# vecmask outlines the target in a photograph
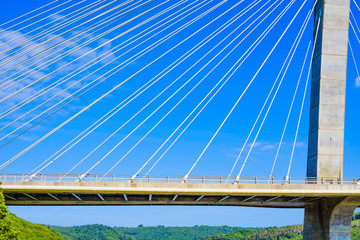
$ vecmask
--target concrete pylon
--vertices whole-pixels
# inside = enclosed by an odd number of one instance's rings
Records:
[[[307,177],[327,178],[330,182],[335,179],[341,179],[343,175],[344,124],[345,118],[345,98],[346,82],[347,62],[348,40],[350,0],[318,0],[315,10],[315,29],[320,20],[320,28],[317,39],[315,49],[312,66],[311,103],[310,109],[309,140],[307,168]]]
[[[320,20],[320,29],[317,37],[312,67],[311,101],[310,116],[308,158],[307,165],[307,177],[312,178],[321,178],[321,183],[326,182],[330,184],[334,184],[342,180],[343,174],[344,125],[345,119],[345,101],[349,22],[350,0],[318,0],[315,11],[315,27]],[[359,204],[348,199],[344,198],[325,198],[320,201],[309,203],[305,206],[304,235],[304,240],[323,240],[350,239],[351,220],[353,212]]]

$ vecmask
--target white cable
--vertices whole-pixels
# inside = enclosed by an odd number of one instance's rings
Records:
[[[349,40],[349,47],[351,52],[355,67],[359,81],[360,81],[360,77],[358,68],[356,62],[355,56],[350,42],[350,38]],[[350,13],[353,19],[359,33],[360,33],[360,29],[354,16],[352,13],[351,9],[350,12]],[[353,26],[351,25],[352,29],[353,30],[355,35],[359,42],[360,43],[359,39],[355,31]],[[349,23],[351,24],[351,22]]]
[[[351,20],[349,23],[355,35],[358,42],[360,43],[360,40],[351,22]]]
[[[292,151],[289,166],[286,177],[287,180],[289,177],[290,171],[292,163],[294,152],[297,140],[298,133],[300,125],[303,109],[307,91],[307,88],[309,80],[311,74],[312,60],[310,61],[309,67],[308,74],[305,86],[302,102],[301,108],[298,121],[297,126],[296,132],[292,149]],[[317,41],[317,38],[319,30],[321,20],[319,20],[318,23],[316,32],[315,39],[312,51],[311,59],[313,59],[314,54]]]
[[[132,180],[136,177],[141,170],[146,166],[157,153],[166,143],[177,131],[183,124],[192,114],[198,107],[198,106],[202,104],[200,103],[190,114],[170,136],[158,149],[153,155],[140,169],[137,173],[132,176]],[[265,4],[247,19],[244,21],[234,30],[223,39],[215,46],[209,51],[198,61],[190,68],[188,68],[186,72],[199,62],[210,53],[225,40],[231,35],[239,28],[245,23],[256,13],[264,7],[269,1]],[[153,130],[165,117],[160,120],[160,122],[153,127],[136,145],[117,162],[100,180],[102,179],[112,171],[134,148]],[[218,56],[229,46],[238,38],[241,36],[241,35],[246,29],[245,30],[229,43],[210,60],[206,62],[208,63],[200,69],[192,78],[199,74],[205,67],[209,64]],[[215,68],[219,66],[240,44],[242,42],[240,42],[214,67],[202,78],[198,84],[200,83],[209,76],[211,72],[213,72]],[[257,2],[257,3],[240,15],[234,20],[236,20],[244,14],[249,10],[258,4],[260,1]],[[233,21],[229,24],[231,24],[235,21]],[[217,85],[220,84],[220,80]],[[171,112],[174,108],[170,110]],[[183,75],[179,77],[179,78],[183,76],[184,74]],[[215,87],[214,87],[212,91],[211,92],[213,91]],[[249,26],[247,28],[251,26],[249,24]],[[209,92],[207,96],[210,94]],[[205,100],[204,98],[202,102]],[[224,29],[220,30],[223,31]],[[242,41],[244,40],[243,38]]]
[[[58,46],[59,46],[74,39],[79,36],[88,32],[88,34],[82,37],[60,49],[57,50],[43,58],[19,70],[15,73],[11,75],[0,81],[1,82],[5,81],[22,72],[43,61],[47,58],[51,59],[35,67],[38,69],[36,70],[31,69],[24,73],[0,85],[2,87],[22,77],[28,73],[33,72],[32,73],[9,86],[0,90],[1,92],[15,85],[29,77],[35,74],[57,62],[65,57],[94,42],[100,39],[104,36],[114,31],[122,26],[122,25],[112,28],[100,34],[95,37],[89,39],[73,48],[70,49],[53,58],[50,57],[64,50],[99,31],[111,25],[125,17],[124,15],[129,12],[137,10],[145,6],[140,7],[141,5],[145,5],[154,0],[150,0],[146,2],[127,11],[120,14],[116,13],[102,20],[101,24],[96,23],[85,29],[81,31],[75,35],[56,44]],[[14,66],[3,71],[0,75],[5,73],[11,70],[16,68],[18,66]],[[100,28],[93,32],[90,31],[101,25],[108,23],[109,21],[110,23]],[[46,50],[55,49],[55,46],[53,46]],[[122,10],[129,8],[135,4],[129,6]],[[22,63],[22,64],[30,60],[32,59],[28,59]],[[112,18],[112,16],[116,16]]]
[[[41,94],[35,97],[31,96],[16,105],[16,109],[11,108],[0,114],[0,120],[4,117],[18,109],[20,109],[18,105],[23,106],[31,101],[44,94],[59,85],[72,78],[66,78],[69,76],[75,76],[91,67],[108,57],[109,55],[97,61],[79,72],[75,74],[75,71],[58,80],[52,84],[57,84],[46,91],[40,90]],[[113,49],[111,49],[107,52],[98,57],[97,59],[103,56],[109,52],[111,56],[111,51],[117,49],[114,54],[121,50],[152,32],[168,23],[173,20],[170,20],[144,34],[148,30],[157,24],[157,23],[141,32],[132,37]],[[130,51],[134,49],[152,38],[166,29],[184,18],[188,16],[198,10],[196,10],[191,13],[187,15],[168,26],[164,28],[157,32],[153,35],[134,47],[130,49]],[[194,6],[187,10],[184,13],[177,15],[180,16],[193,9],[208,0],[204,0],[204,1]],[[120,48],[121,45],[137,37],[138,35],[141,38],[136,39],[131,42]],[[169,16],[170,17],[186,8],[185,6],[184,8],[180,10]],[[82,67],[82,68],[96,60],[94,59]],[[71,85],[77,85],[81,80],[80,80]],[[46,87],[45,89],[51,86],[51,85]],[[66,88],[67,91],[70,87]],[[119,55],[123,56],[124,54]],[[212,1],[207,1],[210,2]]]
[[[301,70],[295,91],[290,107],[289,111],[285,124],[282,134],[277,150],[276,154],[271,171],[269,176],[269,180],[271,179],[277,160],[282,144],[290,117],[295,100],[300,83],[303,73],[304,67],[305,69],[306,59],[307,59],[311,44],[311,40],[308,45],[308,47],[305,56],[302,66]],[[316,0],[314,4],[314,8],[317,2],[317,0]]]
[[[350,14],[353,19],[353,20],[358,31],[360,34],[360,29],[354,16],[351,10],[350,9]]]
[[[43,27],[45,27],[58,20],[59,19],[56,19],[46,24],[41,26],[41,27],[36,28],[28,32],[18,36],[17,37],[10,40],[2,44],[0,44],[0,48],[1,47],[10,43],[29,34],[42,28]],[[87,1],[88,0],[83,0],[73,5],[63,9],[60,11],[54,14],[47,17],[45,18],[50,18],[50,17],[60,13],[61,12],[65,11],[82,3],[83,2]],[[27,27],[25,27],[20,29],[19,29],[7,35],[9,36],[15,33],[15,32],[19,32],[25,28]],[[6,51],[0,52],[0,54],[3,54],[5,52],[11,51],[8,49],[4,50]],[[1,39],[6,37],[8,36],[4,36],[0,38]],[[39,21],[32,23],[35,24],[39,22]],[[72,14],[71,12],[70,14]]]
[[[38,16],[50,11],[72,1],[74,0],[69,0],[61,4],[56,6],[56,7],[51,8],[43,12],[42,13],[32,17],[27,20],[25,20],[27,21]],[[58,13],[57,11],[56,13],[49,16],[47,16],[44,18],[42,18],[42,19],[30,24],[25,27],[18,29],[21,30],[32,25],[49,17]],[[21,22],[16,24],[11,27],[5,28],[7,29],[2,29],[0,32],[0,33],[5,31],[9,30],[9,29],[14,27],[25,22],[25,21],[23,21]],[[14,33],[12,33],[1,37],[0,39],[2,39],[12,34]]]
[[[74,95],[79,92],[81,91],[90,85],[95,82],[96,84],[95,86],[101,83],[102,81],[106,80],[109,76],[104,79],[102,79],[105,75],[112,71],[114,69],[112,69],[81,88],[74,93],[68,96],[48,109],[39,114],[17,128],[11,132],[1,138],[0,141],[4,139],[20,129],[31,122],[35,119],[44,114],[50,110]],[[153,44],[148,47],[152,47],[149,49],[144,53],[137,57],[135,56],[136,58],[129,62],[124,66],[119,69],[118,67],[122,65],[120,65],[119,66],[114,68],[118,68],[117,72],[127,66],[140,57],[171,37],[171,35],[172,35],[178,31],[178,29],[173,32],[159,40]],[[80,81],[86,78],[91,75],[93,74],[91,73],[79,80]],[[121,57],[123,55],[121,55],[111,61],[112,62]],[[103,66],[96,71],[98,71],[105,67],[107,65]],[[53,97],[44,102],[44,104],[53,98]],[[73,101],[80,96],[77,96],[77,97],[71,100],[72,101]],[[59,93],[65,92],[67,90],[63,90]],[[138,53],[139,54],[146,50],[146,49]],[[41,105],[43,104],[39,104],[35,109]],[[55,112],[61,109],[62,107],[55,111]],[[126,60],[124,63],[129,60]],[[64,105],[64,106],[68,104],[68,103]],[[27,113],[23,115],[23,116],[27,114]],[[18,119],[22,117],[22,116],[18,118]],[[44,119],[40,121],[40,122],[44,120]],[[72,84],[75,85],[76,83]],[[113,72],[112,75],[114,74]],[[88,91],[87,89],[86,92]],[[1,146],[2,147],[5,145]]]
[[[49,42],[66,34],[83,25],[96,19],[101,17],[101,16],[105,15],[110,12],[116,10],[122,4],[119,5],[110,9],[102,13],[97,15],[94,17],[77,26],[70,29],[69,29],[61,34],[60,34],[45,41],[41,43],[22,52],[22,53],[7,59],[7,61],[0,63],[0,67],[1,67],[7,64],[20,57],[25,55],[30,52],[44,45]],[[99,8],[90,12],[89,14],[91,14],[104,8],[120,0],[115,0],[111,2],[107,4],[106,4]],[[31,59],[40,55],[47,51],[48,49],[38,53],[31,57]],[[15,66],[21,65],[23,63],[20,63]],[[53,47],[57,45],[55,43],[55,45]]]
[[[176,142],[180,137],[192,123],[197,117],[213,98],[222,88],[225,85],[232,75],[231,76],[227,78],[224,82],[214,94],[208,101],[194,117],[182,131],[177,137],[164,152],[152,166],[147,172],[144,176],[148,175],[149,173],[157,164],[168,151]],[[257,46],[263,39],[264,38],[260,39],[260,36],[253,44],[249,49],[252,47],[254,48],[249,52],[247,50],[246,53],[242,55],[241,60],[247,53],[247,55],[244,60],[239,64],[241,65],[246,60]],[[254,30],[280,5],[282,1],[264,18],[260,23],[246,36],[233,48],[231,52],[237,48],[243,40],[245,40],[252,32]],[[249,25],[248,27],[258,20],[258,18],[271,8],[276,2],[275,2],[262,14]],[[239,38],[241,35],[246,29],[238,35]],[[219,81],[219,83],[224,79],[226,75]],[[232,67],[233,69],[240,60]],[[254,47],[253,47],[256,43],[258,44]],[[239,68],[238,66],[235,71]],[[144,177],[140,180],[141,181]]]
[[[88,8],[81,12],[76,14],[69,19],[65,19],[65,20],[57,24],[50,29],[46,29],[39,33],[33,36],[32,36],[25,40],[0,53],[1,54],[3,54],[9,51],[11,51],[9,54],[1,58],[0,57],[0,61],[1,61],[9,56],[15,57],[18,56],[19,52],[26,49],[27,48],[32,46],[36,41],[39,42],[42,40],[52,36],[57,32],[85,18],[98,10],[101,10],[101,7],[98,8],[94,10],[90,9],[99,5],[103,3],[101,2],[97,2],[99,3],[94,2],[95,5]],[[37,48],[43,46],[39,44],[35,46]],[[131,0],[128,0],[126,3],[130,1]],[[76,18],[77,15],[81,15],[77,17]],[[105,0],[101,0],[99,1],[103,1]],[[57,33],[60,34],[62,33]]]
[[[100,83],[113,75],[125,67],[122,67],[115,72],[108,76],[104,79],[100,79],[107,74],[113,70],[111,70],[109,71],[102,76],[94,80],[87,85],[77,91],[78,92],[81,90],[94,82],[96,82],[96,84],[89,89],[88,89],[75,98],[72,99],[72,100],[56,110],[46,117],[38,122],[34,125],[30,127],[26,130],[19,134],[17,136],[10,140],[6,143],[1,146],[0,147],[1,148],[8,144],[23,134],[37,125],[67,105],[83,94],[85,93]],[[15,130],[3,137],[1,140],[10,135],[32,121],[34,119],[38,117],[36,117],[19,127]],[[151,50],[162,42],[160,41],[161,40],[166,41],[168,38],[171,38],[167,36],[163,38],[165,38],[165,40],[162,39],[159,40],[156,45],[149,50],[147,50],[147,52]],[[174,33],[174,34],[178,32],[178,30],[184,28],[182,27],[177,30],[176,30],[172,33],[170,35]],[[51,109],[57,105],[59,104],[58,102],[55,106],[51,107]],[[180,44],[186,40],[188,39],[184,39]],[[131,62],[126,65],[126,66],[131,63]],[[60,103],[64,101],[63,99]],[[45,111],[45,112],[49,110],[49,109]],[[44,112],[40,114],[42,115]],[[136,59],[132,60],[135,61]],[[70,97],[69,95],[67,98]],[[195,34],[194,32],[193,36]],[[161,42],[159,43],[158,43],[159,41]],[[174,49],[176,47],[175,45]]]
[[[109,77],[102,79],[105,75],[112,71],[116,68],[118,68],[117,72],[118,71],[119,71],[127,66],[132,62],[139,58],[138,56],[135,60],[134,58],[131,62],[129,62],[124,66],[119,69],[118,67],[119,67],[124,63],[126,63],[126,61],[99,77],[89,83],[76,91],[76,92],[70,95],[63,99],[62,100],[46,110],[34,117],[30,120],[24,123],[23,124],[1,138],[0,141],[6,138],[14,133],[34,120],[52,109],[63,102],[70,98],[74,95],[91,85],[91,84],[95,82],[96,84],[95,86],[99,84],[104,81]],[[55,97],[56,95],[37,106],[33,109],[14,120],[6,125],[2,128],[1,127],[0,131],[22,118],[24,116],[36,109],[44,104],[45,104]],[[120,56],[119,56],[100,68],[95,71],[99,71],[104,68],[109,64],[122,56],[121,54]],[[81,81],[85,79],[89,76],[93,74],[94,73],[91,73],[79,80],[80,81]],[[74,83],[67,88],[69,88],[78,83]],[[66,88],[59,93],[60,94],[66,91]],[[147,51],[147,52],[154,48],[154,46],[148,50]],[[56,112],[62,108],[61,106],[59,109],[54,112]],[[71,100],[71,102],[74,101],[77,97],[76,98]],[[63,107],[67,105],[68,103],[63,106]],[[135,56],[132,57],[136,57],[136,54]],[[42,119],[40,122],[43,121]],[[170,9],[172,8],[171,6]],[[87,89],[86,92],[88,91]]]
[[[119,28],[125,24],[121,24],[119,25],[89,39],[83,43],[57,56],[38,66],[36,71],[32,69],[0,85],[2,87],[20,78],[26,74],[30,72],[35,71],[26,77],[28,77],[34,74],[56,62],[60,59],[73,53],[85,46],[95,41]],[[88,27],[83,30],[64,40],[29,58],[18,64],[6,69],[6,70],[1,73],[2,74],[14,69],[31,60],[36,58],[41,55],[51,50],[55,49],[59,46],[74,39],[79,36],[94,29],[99,26],[99,24],[96,23]],[[77,43],[89,36],[93,35],[93,32],[88,34],[66,46],[61,49],[59,49],[43,58],[22,69],[1,81],[5,81],[23,71],[43,61],[44,59],[49,58],[57,53],[61,52],[63,50],[68,48],[72,45]],[[114,20],[114,21],[100,28],[96,32],[122,19],[118,17],[132,11],[138,7],[135,7],[119,15],[119,12],[112,15],[116,15],[115,17],[106,21],[107,17],[100,25],[105,24],[109,21]],[[0,93],[1,92],[13,86],[26,79],[27,78],[23,78],[7,87],[1,89]],[[126,9],[136,4],[134,4],[125,8]],[[77,60],[81,58],[86,54],[76,59]],[[151,2],[153,0],[150,0],[145,3]],[[50,63],[47,65],[45,64]]]
[[[1,103],[11,98],[17,94],[23,91],[40,81],[57,72],[76,61],[81,58],[93,52],[102,47],[119,38],[125,34],[134,29],[136,27],[134,27],[129,30],[128,30],[124,33],[118,35],[110,40],[107,41],[79,57],[60,67],[52,72],[48,74],[47,74],[39,79],[38,79],[24,87],[16,91],[1,99],[0,102]],[[159,7],[170,0],[168,0],[164,2],[155,7],[152,8],[124,22],[124,26],[127,23],[132,21]]]
[[[44,35],[50,31],[55,31],[53,30],[57,28],[62,25],[61,24],[69,22],[73,18],[87,11],[93,7],[98,5],[101,4],[101,1],[107,1],[105,0],[97,0],[97,1],[87,5],[68,14],[60,17],[42,26],[32,30],[6,42],[6,43],[0,45],[0,47],[1,47],[10,43],[18,39],[28,35],[36,31],[54,23],[59,22],[52,26],[48,29],[46,29],[25,40],[18,43],[13,46],[8,48],[4,51],[0,52],[0,55],[8,52],[22,45],[21,49],[15,51],[10,54],[12,54],[15,52],[19,51],[25,47],[25,44],[43,35]],[[62,19],[66,19],[64,21],[58,22]],[[69,19],[67,17],[71,16]],[[72,14],[77,13],[74,15]],[[38,39],[39,40],[43,38]]]
[[[252,81],[256,78],[257,74],[259,73],[261,69],[268,59],[277,46],[280,41],[283,37],[293,22],[299,13],[302,9],[306,2],[305,0],[298,10],[294,17],[293,17],[291,21],[285,30],[282,34],[280,38],[278,40],[274,47],[273,47],[271,51],[265,60],[262,65],[253,78]],[[244,165],[243,166],[239,172],[239,173],[236,178],[236,181],[239,181],[240,176],[242,172]],[[253,141],[252,148],[254,144],[254,142]],[[249,154],[248,152],[248,155],[246,159],[248,158]]]
[[[355,67],[356,71],[359,81],[360,81],[360,77],[359,72],[356,61],[355,56],[351,45],[350,38],[349,41],[349,47],[352,57]]]
[[[308,46],[305,57],[303,63],[301,71],[297,83],[292,101],[290,107],[285,124],[282,134],[277,150],[274,161],[272,167],[269,177],[269,181],[270,180],[273,174],[274,170],[277,160],[282,144],[290,117],[293,107],[297,94],[300,83],[305,66],[308,54],[310,49],[311,44],[311,40],[308,45]]]
[[[360,11],[360,9],[358,5],[355,0],[353,0],[354,3],[358,10]]]
[[[146,29],[140,33],[141,37],[129,43],[122,47],[121,46],[122,44],[127,42],[139,35],[140,34],[138,34],[134,36],[112,49],[111,49],[92,60],[81,67],[82,68],[87,67],[79,72],[80,69],[77,69],[51,84],[45,88],[43,88],[38,92],[44,92],[39,96],[43,95],[45,90],[47,91],[45,93],[57,86],[58,86],[66,81],[67,81],[77,75],[93,66],[101,61],[114,54],[138,40],[147,35],[148,33],[141,35]],[[31,98],[35,95],[37,95],[37,93],[26,99],[22,101],[22,102],[0,114],[0,119],[7,115],[8,115],[8,111],[27,101],[27,100]],[[135,47],[133,48],[131,49],[122,54],[118,57],[115,58],[117,59],[124,55],[135,48]],[[164,30],[162,30],[157,33],[154,36],[158,34]],[[106,55],[107,55],[105,58],[100,58]],[[67,87],[65,90],[69,89],[71,87]],[[52,97],[53,98],[59,94],[59,93]],[[90,65],[91,62],[96,62],[94,63]],[[66,77],[71,76],[70,79]],[[75,82],[79,84],[80,81]],[[38,96],[32,99],[32,100],[37,98]],[[50,88],[51,86],[51,89],[47,90],[46,89]],[[144,40],[141,44],[144,43],[145,42]],[[139,43],[136,47],[137,47],[140,45]],[[113,62],[115,60],[113,60],[109,62]],[[63,79],[67,79],[63,81],[62,82]],[[71,86],[75,85],[77,84],[71,84],[73,85]],[[146,39],[149,40],[150,38]],[[74,73],[77,72],[76,74]]]
[[[160,56],[132,75],[122,82],[118,84],[106,93],[104,94],[100,97],[74,115],[42,137],[36,141],[6,162],[0,166],[0,170],[4,169],[4,168],[17,159],[34,147],[40,143],[55,132],[71,121],[82,113],[84,112],[100,101],[107,96],[120,87],[125,83],[137,75],[155,62],[174,49],[174,47],[173,47]],[[219,3],[202,14],[198,17],[196,18],[197,20],[211,12],[226,2],[228,0],[223,0],[223,1]],[[187,40],[187,39],[181,42],[175,46],[175,47],[179,45],[183,42]]]
[[[99,164],[110,154],[124,141],[134,132],[144,123],[163,106],[174,96],[193,79],[198,73],[204,69],[206,65],[205,65],[194,75],[179,88],[168,98],[146,118],[134,129],[125,137],[117,144],[105,155],[87,171],[83,174],[80,176],[78,180],[80,181],[93,169]],[[154,129],[186,98],[204,79],[203,79],[197,83],[172,109],[164,116],[159,121],[149,132],[142,137],[140,141],[117,162],[109,171],[109,172],[119,164],[137,145]],[[211,23],[225,14],[243,2],[241,1],[234,5],[226,11],[207,24]],[[177,80],[181,77],[184,75],[181,75]],[[88,157],[89,155],[85,156]],[[124,126],[123,124],[122,127]]]
[[[270,103],[261,123],[253,141],[249,150],[236,180],[239,180],[241,174],[248,160],[253,148],[260,133],[270,111],[274,101],[281,86],[288,70],[293,58],[295,54],[302,37],[305,30],[306,24],[307,26],[308,21],[305,21],[303,26],[305,27],[298,33],[300,34],[301,32],[301,35],[298,40],[293,43],[295,44],[296,42],[296,45],[289,61],[284,72],[275,92]],[[272,90],[269,94],[265,104],[264,103],[263,109],[266,105],[267,101],[271,95]],[[275,88],[275,84],[278,80],[278,77],[273,85]],[[278,76],[279,78],[281,75],[281,71]],[[286,62],[285,61],[283,66],[285,66]],[[238,158],[240,158],[240,154],[239,153]],[[310,13],[308,16],[310,17]],[[309,20],[310,18],[306,19]],[[289,54],[291,53],[290,51]]]
[[[191,168],[185,176],[184,175],[183,181],[186,181],[189,175],[195,167],[209,146],[229,117],[248,89],[257,75],[260,71],[271,54],[284,35],[287,30],[293,21],[296,16],[297,16],[299,12],[302,8],[305,3],[305,1],[295,16],[289,24],[287,28],[283,33],[276,44],[259,69],[252,80],[249,83],[243,92],[234,105],[221,124],[204,149],[196,160],[192,167]],[[290,9],[288,7],[291,6],[294,1],[291,1],[289,4],[286,9]],[[284,15],[283,13],[282,17]]]
[[[177,128],[174,131],[158,149],[145,163],[140,169],[137,173],[132,176],[133,181],[136,177],[141,171],[151,160],[161,149],[167,142],[187,120],[195,111],[202,103],[211,93],[211,92],[215,90],[218,85],[223,81],[225,76],[213,87],[213,88],[205,97]],[[214,94],[190,122],[179,135],[164,153],[155,163],[151,168],[145,175],[146,176],[160,160],[165,154],[185,131],[197,117],[213,98],[222,88],[227,82],[230,78],[227,78],[224,82]],[[233,41],[240,37],[243,32],[249,27],[253,24],[264,14],[278,1],[276,1],[270,6],[259,16],[243,31],[236,37]],[[269,1],[268,1],[251,16],[245,21],[240,25],[240,26],[246,22],[262,8],[266,5]],[[236,49],[245,38],[240,42],[228,53],[229,54],[218,63],[220,63],[234,50]],[[280,5],[282,1],[259,23],[259,24],[263,21]],[[236,30],[236,28],[232,33],[228,34],[230,35]],[[205,76],[206,78],[211,72]],[[243,56],[240,58],[243,58],[244,54]],[[232,42],[228,43],[231,44]]]
[[[253,126],[246,140],[243,145],[241,150],[237,157],[237,158],[229,175],[228,174],[227,182],[230,177],[237,163],[240,158],[245,147],[252,134],[252,133],[256,126],[258,121],[259,120],[276,85],[280,78],[280,81],[277,87],[270,103],[261,123],[248,152],[236,179],[237,182],[246,164],[254,146],[259,135],[270,111],[274,101],[280,88],[288,70],[294,56],[297,50],[304,33],[313,11],[313,7],[307,15],[300,29],[286,58],[276,79],[271,89]],[[315,4],[312,6],[315,6],[316,2]]]
[[[174,66],[172,68],[171,65],[174,65],[178,60],[182,58],[188,53],[196,47],[197,46],[195,46],[176,61],[161,72],[156,76],[149,81],[142,87],[136,91],[102,117],[76,137],[67,144],[46,160],[30,173],[29,175],[31,174],[41,166],[44,164],[73,142],[82,135],[83,135],[86,131],[87,133],[78,140],[59,155],[51,162],[53,162],[58,158],[65,153],[84,138],[114,115],[124,107],[131,102],[146,90],[154,84],[169,72],[181,63],[183,61],[187,59],[190,55],[183,59]],[[147,87],[130,100],[124,104],[122,104],[134,95],[144,87],[146,87],[144,86],[148,85]],[[98,123],[99,121],[100,123],[96,126],[91,130],[92,131],[87,132],[91,128]],[[116,130],[114,133],[107,138],[108,139],[118,132]],[[168,88],[175,83],[175,81],[168,87]],[[63,176],[60,180],[70,172],[70,170],[68,173]],[[153,101],[156,99],[156,98],[151,101],[148,105]],[[160,76],[157,80],[156,78],[159,76]],[[134,118],[137,114],[135,114]],[[33,174],[31,178],[33,178]],[[155,81],[152,80],[156,79]],[[162,92],[163,93],[166,89]],[[102,121],[100,120],[105,119]],[[195,52],[191,53],[192,54]]]
[[[84,158],[79,162],[69,171],[63,176],[65,176],[71,172],[89,156],[105,143],[107,141],[120,130],[130,121],[141,112],[148,106],[164,92],[176,82],[192,68],[193,67],[189,68],[179,77],[165,89],[159,94],[151,101],[147,104],[131,118],[119,128],[114,132],[106,139],[94,149]],[[211,39],[209,39],[208,41],[207,38],[214,38],[219,32],[214,35],[213,35],[217,30],[203,40],[190,50],[181,57],[178,59],[180,59],[188,53],[195,49],[192,53],[178,63],[163,75],[150,85],[150,86],[160,79],[161,78],[171,70],[173,69],[183,61],[185,60],[199,49]],[[204,55],[200,60],[197,61],[194,65],[198,63],[199,61],[205,57]],[[158,74],[157,76],[150,80],[151,81],[155,78],[161,74]],[[121,107],[123,108],[125,105]],[[118,112],[118,110],[114,113]],[[206,42],[203,41],[207,40]],[[201,45],[201,46],[198,45],[202,44]]]
[[[75,143],[73,144],[59,155],[51,162],[53,162],[71,148],[89,134],[115,114],[133,100],[148,88],[163,77],[169,72],[193,54],[208,42],[226,28],[224,28],[220,31],[217,30],[228,24],[233,24],[235,16],[224,24],[211,34],[179,58],[172,64],[148,82],[148,83],[160,76],[157,80],[152,82],[149,86],[128,102],[119,109],[114,112],[108,117],[80,139]],[[140,113],[164,92],[174,84],[187,72],[192,68],[188,68],[183,74],[174,81],[170,85],[154,98],[124,124],[109,136],[99,145],[94,149],[84,158],[78,163],[67,173],[63,177],[67,175],[75,168],[80,164],[89,156],[94,152],[108,140],[113,136],[124,126]],[[209,54],[209,52],[193,65],[193,66],[202,60],[205,56]],[[111,112],[119,106],[118,105],[109,112]],[[243,14],[240,12],[238,15],[242,16]],[[45,161],[45,162],[54,156],[54,155]],[[164,72],[165,72],[161,77],[160,75]],[[179,61],[182,57],[183,60]],[[185,56],[187,57],[183,59],[183,57]],[[172,68],[171,65],[175,65]],[[56,154],[63,149],[55,153]],[[191,53],[187,56],[186,55],[189,53]],[[235,18],[238,19],[239,17]],[[166,69],[171,68],[168,70]],[[252,6],[253,7],[256,5]]]
[[[17,20],[30,14],[35,12],[52,4],[59,1],[60,0],[56,0],[54,1],[49,3],[36,9],[29,12],[13,19],[8,21],[8,22],[1,24],[0,23],[0,27],[4,27],[3,26]],[[16,23],[18,24],[8,27],[7,28],[7,29],[1,30],[0,33],[16,26],[17,25],[30,20],[35,17],[37,16],[34,16],[32,17],[22,21],[21,23]],[[42,14],[45,12],[41,13]]]
[[[0,66],[6,65],[8,63],[32,51],[57,38],[62,36],[71,31],[89,22],[90,22],[99,17],[105,15],[110,12],[117,9],[122,6],[129,2],[133,1],[135,0],[128,0],[124,3],[120,4],[119,5],[108,10],[100,14],[98,14],[94,17],[85,22],[62,33],[56,36],[46,40],[45,42],[40,43],[33,47],[28,49],[25,51],[9,58],[5,63],[1,63]],[[89,16],[94,13],[95,13],[116,2],[120,0],[113,0],[113,1],[102,6],[87,13],[79,18],[77,18],[75,22],[85,17],[85,16]],[[32,45],[32,43],[29,44],[24,46],[25,47],[22,48],[27,47]],[[64,25],[61,29],[65,27],[71,25],[69,24]],[[2,60],[6,57],[4,57],[0,59],[1,60]],[[74,23],[71,20],[70,23]],[[55,30],[58,31],[59,29]]]

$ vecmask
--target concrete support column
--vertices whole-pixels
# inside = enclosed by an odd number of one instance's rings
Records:
[[[351,222],[353,214],[356,208],[360,203],[360,199],[349,198],[333,198],[323,199],[317,202],[310,203],[306,205],[305,209],[304,226],[304,240],[351,240],[350,230],[351,232]]]
[[[312,177],[335,179],[341,179],[343,174],[344,123],[345,117],[345,99],[347,55],[350,0],[319,0],[316,7],[315,14],[315,29],[320,20],[320,28],[316,43],[312,67],[311,102],[308,155],[307,170],[307,176]]]

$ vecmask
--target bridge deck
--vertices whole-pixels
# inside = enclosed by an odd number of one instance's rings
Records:
[[[300,208],[304,207],[306,203],[317,200],[321,198],[344,197],[351,196],[359,199],[360,204],[360,185],[355,182],[351,184],[302,184],[276,183],[272,184],[260,183],[254,184],[244,183],[202,183],[168,182],[85,182],[63,181],[3,181],[2,185],[7,205],[207,205],[230,206],[276,207],[283,208]]]

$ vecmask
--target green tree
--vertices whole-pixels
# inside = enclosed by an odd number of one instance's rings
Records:
[[[18,233],[14,231],[11,227],[11,223],[8,217],[8,210],[5,204],[5,200],[3,194],[2,189],[0,189],[0,239],[4,240],[17,239],[19,239],[17,237]]]

